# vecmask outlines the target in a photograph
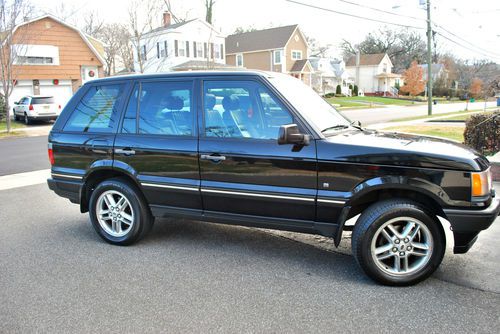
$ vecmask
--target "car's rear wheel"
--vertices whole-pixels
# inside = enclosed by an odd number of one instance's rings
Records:
[[[24,117],[24,121],[26,125],[30,125],[31,124],[31,120],[27,114],[25,112]]]
[[[118,245],[129,245],[139,240],[149,232],[154,222],[149,209],[145,200],[137,187],[122,179],[116,178],[104,181],[98,185],[92,193],[90,200],[89,211],[92,224],[97,233],[107,242]]]
[[[374,204],[364,211],[354,228],[352,239],[353,253],[357,261],[368,276],[381,284],[400,286],[416,284],[429,276],[437,269],[443,258],[445,249],[445,236],[439,221],[436,216],[425,210],[420,204],[411,201],[398,199],[382,201]]]

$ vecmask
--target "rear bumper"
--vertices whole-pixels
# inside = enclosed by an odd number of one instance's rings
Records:
[[[41,116],[37,115],[30,116],[32,115],[28,115],[29,119],[34,120],[46,121],[55,120],[57,119],[59,115],[45,115]]]
[[[81,196],[82,182],[75,180],[65,180],[55,179],[49,178],[51,179],[47,179],[48,187],[58,195],[65,198],[69,199],[73,203],[80,204]]]
[[[479,232],[488,228],[496,219],[500,213],[500,198],[494,198],[491,203],[490,206],[482,210],[445,209],[443,210],[447,217],[453,230],[455,242],[454,253],[465,253],[470,249],[477,239]]]

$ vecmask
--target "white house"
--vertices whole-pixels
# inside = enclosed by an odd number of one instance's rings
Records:
[[[139,52],[134,52],[134,66],[136,72],[150,73],[170,71],[182,69],[183,70],[203,68],[213,68],[224,67],[225,61],[225,48],[224,43],[225,37],[211,25],[200,19],[195,19],[179,23],[171,24],[171,14],[166,11],[163,15],[163,26],[155,29],[143,35],[140,40],[139,45]]]
[[[392,72],[393,65],[388,55],[384,53],[377,54],[367,54],[352,56],[346,63],[346,69],[350,76],[355,78],[355,84],[358,86],[359,90],[366,94],[381,95],[397,95],[396,83],[399,83],[401,75]]]
[[[312,57],[309,60],[314,70],[313,79],[313,88],[318,92],[322,94],[335,93],[337,85],[341,86],[342,94],[349,96],[353,93],[349,90],[349,85],[354,84],[354,78],[350,77],[349,73],[346,71],[345,62],[339,59]]]

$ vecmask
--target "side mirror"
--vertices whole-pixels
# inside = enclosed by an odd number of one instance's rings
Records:
[[[310,142],[310,135],[300,133],[297,124],[287,124],[281,126],[279,130],[278,143],[280,145],[290,144],[307,146]]]
[[[19,105],[19,101],[15,101],[14,104],[15,105]]]

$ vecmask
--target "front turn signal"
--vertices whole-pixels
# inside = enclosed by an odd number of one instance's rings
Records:
[[[471,173],[471,188],[472,188],[471,192],[473,197],[479,197],[488,195],[490,193],[492,184],[492,178],[490,169],[479,173]]]

